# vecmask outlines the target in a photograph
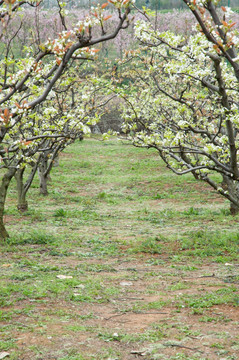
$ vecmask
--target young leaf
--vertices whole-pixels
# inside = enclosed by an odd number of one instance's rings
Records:
[[[222,21],[222,24],[226,27],[228,27],[228,23],[224,21]]]
[[[4,0],[4,2],[12,5],[13,4],[14,4],[16,0]]]
[[[33,142],[31,141],[26,141],[25,140],[24,145],[28,145]]]
[[[109,15],[105,17],[102,19],[105,21],[112,17],[112,15]]]
[[[108,3],[103,3],[101,6],[102,10],[103,9],[108,6]]]
[[[7,109],[4,109],[4,117],[7,118],[9,117],[9,109],[5,108]]]
[[[199,10],[202,15],[205,13],[206,9],[202,7],[200,7]]]

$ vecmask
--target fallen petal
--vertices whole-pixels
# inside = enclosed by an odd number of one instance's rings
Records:
[[[128,281],[124,281],[120,282],[120,285],[123,286],[131,286],[134,284],[132,282]]]
[[[73,277],[72,276],[62,275],[57,275],[56,277],[59,279],[72,279]]]
[[[5,357],[10,356],[10,353],[6,352],[2,352],[1,354],[0,352],[0,359],[4,359]]]

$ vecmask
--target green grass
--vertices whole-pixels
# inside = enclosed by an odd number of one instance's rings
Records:
[[[16,183],[12,182],[8,196],[5,214],[7,228],[11,236],[1,248],[0,265],[0,352],[8,351],[10,360],[22,359],[95,360],[109,359],[130,360],[136,357],[131,351],[142,352],[150,360],[171,360],[236,359],[238,336],[234,330],[238,325],[238,291],[239,277],[237,264],[239,255],[239,216],[232,217],[229,212],[229,204],[204,184],[196,182],[192,176],[178,177],[165,168],[155,151],[136,148],[115,139],[103,143],[91,138],[70,146],[61,154],[59,167],[53,169],[48,187],[49,194],[46,198],[39,194],[39,186],[37,176],[28,194],[29,211],[21,215],[16,208]],[[220,336],[223,331],[225,340],[221,343]],[[190,350],[196,348],[199,352]]]
[[[190,234],[186,233],[186,239],[182,241],[182,250],[186,250],[187,255],[197,256],[204,257],[212,256],[216,257],[214,261],[221,262],[226,261],[230,259],[238,259],[239,251],[239,233],[234,231],[216,231],[198,230],[200,231],[195,231]],[[228,253],[230,256],[228,257]]]
[[[211,307],[215,305],[227,304],[231,304],[235,306],[238,306],[238,296],[236,287],[232,286],[234,287],[228,287],[215,291],[206,292],[206,294],[195,296],[196,295],[190,296],[182,296],[182,300],[179,302],[178,306],[182,306],[182,303],[184,304],[183,306],[187,306],[194,309],[198,309],[207,308]]]

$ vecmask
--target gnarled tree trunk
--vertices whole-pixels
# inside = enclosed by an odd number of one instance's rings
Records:
[[[26,168],[24,167],[20,169],[18,169],[15,175],[16,182],[17,182],[18,202],[17,207],[20,212],[24,212],[28,210],[28,203],[26,199],[27,193],[31,185],[38,167],[41,158],[41,154],[35,164],[32,164],[32,168],[30,173],[27,179],[24,184],[24,173]]]
[[[40,184],[40,193],[45,196],[48,195],[48,191],[47,186],[49,180],[51,180],[50,175],[51,170],[53,166],[58,166],[59,164],[59,152],[62,146],[63,145],[59,144],[51,155],[49,160],[48,154],[50,154],[47,152],[43,154],[42,154],[40,162],[38,166],[38,172]]]
[[[47,156],[42,156],[40,163],[38,167],[38,172],[40,184],[40,194],[44,195],[44,196],[48,195],[47,183],[48,179],[48,170],[47,172],[48,166],[48,160]]]
[[[10,182],[12,178],[15,174],[16,170],[15,168],[10,168],[12,169],[8,169],[6,173],[3,175],[2,180],[0,186],[0,243],[3,243],[8,236],[9,238],[9,235],[5,227],[4,220],[4,210],[7,192]]]
[[[17,184],[18,202],[17,207],[20,212],[24,212],[28,210],[28,203],[26,199],[26,194],[27,192],[25,191],[23,177],[25,169],[26,168],[21,168],[23,169],[18,169],[15,175],[15,177]]]
[[[226,176],[223,176],[223,180],[222,185],[224,189],[225,190],[227,191],[229,196],[230,196],[229,201],[230,199],[230,211],[232,215],[237,215],[235,214],[239,213],[239,182],[232,179]]]

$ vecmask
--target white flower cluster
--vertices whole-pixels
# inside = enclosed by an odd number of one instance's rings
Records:
[[[207,2],[207,0],[196,0],[196,5],[200,6],[200,7],[204,6]],[[195,0],[191,0],[191,2],[194,6],[195,4]]]
[[[73,34],[74,36],[74,31],[72,30],[68,30],[70,31],[64,31],[59,34],[58,39],[53,39],[55,40],[48,39],[44,45],[43,44],[43,49],[48,51],[52,52],[59,57],[61,57],[65,54],[67,50],[72,44],[72,40],[71,38]]]
[[[87,16],[83,19],[85,20],[80,20],[76,25],[73,30],[74,33],[77,34],[84,34],[87,28],[95,26],[100,24],[100,22],[99,18],[91,16]]]

